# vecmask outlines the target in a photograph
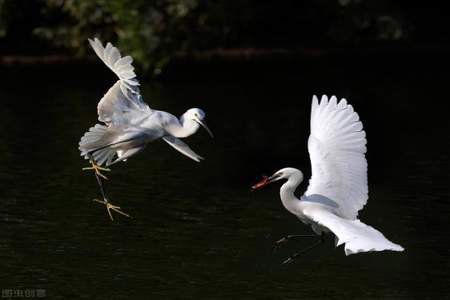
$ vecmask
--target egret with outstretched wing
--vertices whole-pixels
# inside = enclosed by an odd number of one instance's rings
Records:
[[[386,239],[382,233],[357,219],[358,212],[367,203],[368,195],[366,148],[366,135],[358,115],[344,98],[338,102],[336,97],[323,96],[319,104],[318,98],[314,95],[311,110],[311,131],[308,141],[308,149],[311,161],[312,175],[307,190],[299,200],[294,194],[295,190],[303,180],[303,175],[300,170],[293,168],[285,168],[280,170],[253,186],[253,191],[269,184],[284,179],[288,181],[281,186],[280,193],[281,201],[287,210],[298,217],[304,223],[310,225],[315,233],[320,236],[331,231],[336,237],[336,247],[344,243],[346,255],[362,252],[390,250],[395,251],[403,251],[403,247]],[[292,235],[281,239],[277,243],[284,242],[299,235]],[[289,263],[302,252],[297,252],[284,262]],[[306,249],[319,245],[322,238]]]
[[[100,177],[107,179],[101,172],[110,170],[100,166],[104,165],[109,166],[118,162],[124,161],[143,150],[148,143],[157,139],[161,138],[181,153],[198,162],[203,158],[197,154],[186,144],[179,139],[193,135],[202,125],[212,137],[213,136],[205,122],[205,114],[201,109],[195,108],[189,109],[179,118],[169,113],[152,109],[144,102],[140,94],[138,81],[132,65],[132,59],[129,55],[122,57],[118,49],[108,42],[105,46],[96,38],[88,41],[97,55],[120,79],[112,86],[99,102],[97,107],[98,115],[98,120],[105,124],[97,124],[84,134],[79,143],[79,149],[83,157],[90,160],[91,167],[83,168],[94,170],[100,186],[101,182]],[[101,187],[104,200],[99,202],[104,203],[111,218],[110,209],[120,212],[120,208],[112,205],[108,200]]]

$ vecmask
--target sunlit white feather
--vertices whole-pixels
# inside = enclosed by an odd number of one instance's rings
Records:
[[[88,39],[97,56],[120,78],[108,91],[100,101],[97,107],[99,117],[99,121],[103,122],[108,125],[113,125],[117,127],[122,126],[127,126],[137,122],[141,119],[146,117],[153,112],[143,100],[138,88],[139,84],[136,77],[132,63],[133,59],[129,56],[122,57],[118,49],[108,42],[105,48],[102,44],[96,37],[94,40]]]
[[[294,193],[304,176],[300,170],[293,168],[284,168],[276,172],[273,176],[276,180],[287,179],[280,189],[280,197],[285,208],[296,216],[304,223],[310,225],[315,233],[320,234],[330,231],[334,233],[337,238],[337,246],[345,243],[345,251],[346,255],[362,252],[390,250],[395,251],[404,251],[403,247],[390,241],[380,232],[374,228],[356,219],[359,210],[366,204],[368,197],[366,152],[366,139],[362,124],[353,108],[343,98],[339,103],[334,96],[329,99],[324,95],[320,102],[314,95],[311,112],[311,132],[308,142],[308,146],[312,168],[312,176],[305,194],[299,200]]]
[[[311,161],[312,175],[305,196],[319,194],[332,199],[339,205],[338,214],[347,219],[356,219],[359,210],[367,203],[368,195],[366,150],[366,135],[358,115],[344,98],[338,104],[336,96],[331,97],[328,102],[328,96],[323,96],[319,104],[318,98],[314,95],[311,110],[311,131],[308,143],[308,149]]]
[[[97,56],[120,78],[107,92],[99,102],[97,107],[98,115],[98,120],[106,124],[106,126],[99,124],[92,127],[84,134],[79,143],[80,154],[87,159],[93,158],[98,165],[106,164],[107,166],[125,160],[143,150],[148,142],[161,138],[172,147],[188,157],[198,162],[203,158],[197,154],[185,143],[178,139],[190,136],[198,130],[200,124],[206,115],[201,109],[195,108],[187,110],[180,119],[167,112],[151,109],[143,100],[139,92],[139,83],[136,78],[132,64],[132,58],[128,56],[122,57],[118,49],[108,42],[105,46],[96,38],[89,41]]]

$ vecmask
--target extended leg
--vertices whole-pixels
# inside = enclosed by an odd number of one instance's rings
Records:
[[[289,258],[282,262],[284,263],[281,264],[288,264],[293,262],[295,258],[304,253],[316,247],[324,242],[324,237],[323,233],[322,233],[319,240],[314,243],[308,247],[291,255]]]
[[[112,210],[127,217],[131,217],[131,216],[123,212],[119,206],[116,206],[110,203],[107,196],[100,177],[97,173],[95,173],[96,179],[100,189],[103,198],[103,202],[102,200],[95,199],[92,201],[100,203],[105,205],[109,216],[112,222],[113,221],[114,221],[111,211]]]
[[[101,167],[95,163],[95,161],[91,155],[90,158],[91,167],[87,167],[81,169],[84,171],[87,170],[94,170],[96,176],[99,176],[107,180],[107,177],[100,172],[103,171],[112,171],[108,168],[105,168]]]
[[[276,242],[277,247],[283,243],[288,242],[290,240],[297,238],[313,237],[317,237],[317,235],[310,234],[312,235],[288,235],[284,237],[283,237],[277,241]]]

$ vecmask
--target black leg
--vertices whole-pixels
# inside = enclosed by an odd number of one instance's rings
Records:
[[[277,245],[280,245],[281,243],[288,242],[290,240],[297,238],[313,237],[317,237],[317,235],[288,235],[282,238],[277,241],[276,242]]]
[[[105,189],[103,185],[103,183],[100,177],[97,173],[98,172],[94,172],[94,174],[96,178],[98,184],[103,198],[105,201],[106,202],[108,201],[107,198]],[[91,154],[89,154],[88,153],[90,162],[95,164],[94,158],[93,158]]]
[[[273,249],[273,253],[277,251],[282,245],[283,244],[291,240],[298,238],[317,238],[317,235],[313,234],[308,234],[310,235],[288,235],[283,237],[275,242],[275,245]]]
[[[322,233],[319,240],[318,240],[314,243],[306,248],[293,254],[287,259],[285,261],[284,260],[282,264],[288,264],[293,262],[295,258],[304,253],[316,247],[324,242],[324,234]]]
[[[98,184],[103,198],[106,201],[104,202],[108,202],[108,200],[105,189],[103,185],[103,183],[100,177],[97,173],[94,173]]]
[[[111,212],[111,210],[112,210],[127,217],[131,217],[131,216],[123,212],[119,206],[116,206],[110,203],[106,193],[105,187],[103,185],[102,179],[100,178],[101,174],[97,172],[94,172],[95,176],[101,192],[103,199],[103,201],[96,199],[92,201],[97,202],[106,206],[107,212],[112,222],[114,219]],[[94,162],[92,157],[90,154],[90,159],[91,163]]]

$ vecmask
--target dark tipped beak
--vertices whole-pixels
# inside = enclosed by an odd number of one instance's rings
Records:
[[[206,124],[207,123],[203,120],[198,119],[198,118],[193,119],[204,128],[213,139],[214,137],[214,136],[212,132],[208,127]]]

